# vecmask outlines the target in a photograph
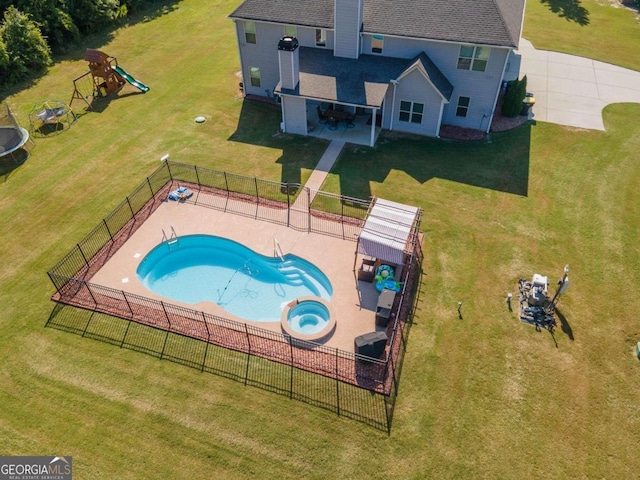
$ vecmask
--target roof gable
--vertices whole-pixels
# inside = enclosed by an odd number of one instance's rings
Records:
[[[400,80],[411,72],[415,70],[419,71],[424,77],[442,97],[445,102],[448,103],[451,97],[453,90],[453,86],[446,77],[431,60],[426,53],[422,52],[414,59],[413,59],[408,67],[397,79]]]

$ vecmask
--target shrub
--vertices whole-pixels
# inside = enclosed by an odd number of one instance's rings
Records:
[[[519,115],[523,107],[523,101],[526,95],[527,79],[525,75],[521,81],[517,79],[508,83],[507,90],[504,96],[502,106],[502,114],[507,117],[515,117]]]
[[[25,78],[32,72],[39,71],[51,64],[50,50],[37,25],[32,21],[28,15],[23,13],[12,5],[5,11],[3,23],[0,27],[0,38],[5,46],[9,61],[5,81],[13,83]]]

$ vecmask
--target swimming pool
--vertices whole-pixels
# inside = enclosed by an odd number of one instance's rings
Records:
[[[137,270],[138,277],[145,287],[159,295],[185,303],[194,304],[204,301],[214,302],[230,313],[243,319],[261,322],[271,322],[280,321],[283,307],[294,299],[305,296],[316,296],[330,301],[333,291],[330,281],[322,271],[307,260],[291,254],[284,255],[283,259],[264,256],[235,241],[222,237],[198,234],[183,236],[174,241],[161,243],[149,252],[139,264]]]

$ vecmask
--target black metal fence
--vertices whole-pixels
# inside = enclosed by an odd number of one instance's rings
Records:
[[[57,302],[82,308],[90,312],[84,327],[80,328],[74,314],[59,315],[55,308],[48,325],[79,333],[207,371],[227,376],[321,406],[380,428],[390,429],[409,329],[419,290],[422,259],[419,238],[420,214],[413,227],[402,280],[404,285],[397,306],[395,318],[389,325],[387,355],[383,361],[309,342],[305,342],[261,328],[91,283],[90,279],[163,201],[177,184],[190,186],[195,193],[189,201],[198,205],[286,225],[290,228],[356,240],[369,210],[370,202],[322,192],[313,192],[297,184],[282,184],[171,162],[165,162],[139,186],[47,273],[57,290],[52,299]],[[93,332],[97,325],[113,325],[107,333]]]

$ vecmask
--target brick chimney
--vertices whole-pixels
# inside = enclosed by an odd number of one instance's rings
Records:
[[[298,48],[299,44],[297,38],[292,36],[285,36],[278,42],[279,71],[282,89],[288,89],[292,90],[297,87],[299,80],[299,52]]]

